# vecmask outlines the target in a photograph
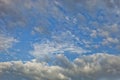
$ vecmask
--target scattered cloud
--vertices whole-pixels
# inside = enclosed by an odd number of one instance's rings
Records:
[[[119,74],[120,76],[120,56],[118,56],[102,53],[84,56],[83,55],[77,58],[72,62],[65,56],[62,54],[57,54],[60,53],[73,53],[80,54],[89,52],[81,47],[86,47],[89,49],[94,50],[93,46],[96,48],[102,48],[101,50],[103,50],[103,46],[113,46],[113,44],[117,48],[118,52],[120,48],[120,35],[119,37],[120,31],[119,23],[120,11],[120,1],[118,0],[50,0],[52,1],[46,0],[34,0],[36,1],[30,0],[0,0],[0,21],[1,25],[0,28],[0,32],[4,32],[4,29],[7,33],[7,30],[15,25],[22,26],[24,23],[27,24],[26,21],[30,23],[28,26],[32,26],[33,27],[28,29],[33,29],[33,34],[36,32],[41,34],[42,33],[45,38],[46,38],[44,34],[50,35],[49,36],[45,42],[43,38],[42,39],[42,40],[32,44],[33,49],[30,53],[37,59],[43,59],[51,57],[55,54],[54,56],[55,58],[55,64],[51,65],[48,63],[36,61],[31,61],[23,62],[21,61],[3,62],[0,63],[0,79],[5,80],[46,80],[89,80],[118,80],[120,79]],[[18,41],[13,37],[0,34],[0,51],[5,50],[11,48],[14,43]],[[96,20],[95,24],[94,20]]]
[[[17,42],[17,39],[16,39],[12,37],[6,36],[2,34],[0,34],[0,51],[3,50],[7,50],[7,49],[12,47],[13,44]]]

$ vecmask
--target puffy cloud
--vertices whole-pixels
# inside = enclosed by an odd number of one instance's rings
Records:
[[[119,42],[120,38],[118,34],[120,33],[120,32],[119,28],[120,30],[119,24],[113,24],[111,25],[104,25],[106,26],[99,28],[98,26],[97,30],[92,30],[91,32],[91,36],[92,38],[97,37],[95,38],[100,37],[104,38],[103,39],[101,43],[104,45],[108,45],[115,44],[117,47],[120,43],[119,44],[120,40]]]
[[[120,48],[118,47],[120,44],[120,36],[119,38],[120,30],[120,25],[116,23],[112,24],[108,24],[106,23],[102,26],[95,26],[97,24],[94,24],[95,27],[94,28],[96,29],[90,29],[90,28],[86,31],[89,32],[90,32],[90,36],[92,40],[91,41],[89,40],[91,44],[87,44],[90,45],[92,44],[93,46],[98,45],[96,46],[100,48],[102,46],[103,47],[107,47],[118,50],[118,51],[120,50],[116,48]]]
[[[25,80],[29,80],[27,79],[32,80],[68,80],[67,77],[66,77],[59,71],[63,70],[59,67],[57,66],[48,66],[44,64],[40,63],[32,62],[23,63],[20,61],[16,62],[10,62],[0,63],[0,72],[1,76],[0,74],[0,79],[8,80],[12,80],[12,79],[16,80],[20,79]]]
[[[13,43],[16,43],[17,41],[18,40],[12,37],[6,36],[2,34],[0,34],[0,50],[7,50],[7,49],[12,47]]]
[[[63,65],[50,65],[43,62],[30,61],[24,62],[19,61],[5,62],[1,62],[0,65],[0,79],[3,80],[17,80],[19,79],[26,80],[30,79],[28,80],[81,80],[79,79],[86,80],[91,80],[89,79],[96,80],[118,80],[120,79],[119,74],[120,76],[120,63],[119,65],[120,57],[118,56],[112,55],[101,53],[99,53],[97,54],[85,56],[81,56],[80,58],[76,58],[73,62],[71,62],[63,55],[59,54],[57,57],[59,62],[64,64]],[[67,65],[67,66],[63,66],[65,65]]]

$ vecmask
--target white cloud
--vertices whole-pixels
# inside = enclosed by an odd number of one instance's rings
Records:
[[[97,31],[96,30],[92,30],[90,36],[94,38],[95,37],[97,36]]]
[[[104,45],[108,45],[115,44],[117,47],[120,43],[119,44],[120,37],[119,36],[120,32],[119,28],[120,30],[120,28],[118,24],[110,24],[112,25],[108,25],[103,27],[99,29],[97,35],[103,37],[103,41],[102,44]]]
[[[96,45],[100,47],[102,46],[107,47],[112,47],[113,45],[116,47],[114,47],[116,50],[118,45],[119,47],[120,43],[120,37],[119,36],[120,32],[120,28],[119,24],[116,23],[112,24],[107,24],[106,22],[104,26],[96,26],[96,29],[92,29],[94,30],[90,29],[86,32],[90,32],[90,36],[92,40],[91,41],[89,40],[91,42],[90,46],[92,44],[94,47]]]
[[[17,40],[15,38],[3,35],[4,34],[0,34],[0,50],[7,50],[7,49],[12,47],[13,44],[17,42]]]
[[[81,48],[82,47],[75,46],[75,45],[71,43],[72,44],[66,43],[59,43],[51,41],[47,41],[42,43],[37,43],[33,44],[33,48],[34,50],[30,52],[31,54],[37,58],[43,58],[53,56],[53,54],[61,53],[65,53],[66,51],[72,53],[80,54],[88,52],[88,51]]]
[[[41,58],[45,58],[45,57],[47,58],[52,57],[56,54],[60,53],[64,53],[69,54],[67,53],[81,54],[89,52],[89,50],[86,50],[82,48],[78,45],[76,44],[75,40],[78,41],[79,41],[79,38],[73,34],[69,30],[65,31],[67,30],[63,31],[57,32],[52,32],[51,37],[50,35],[51,40],[46,39],[42,41],[35,43],[33,43],[33,51],[30,52],[32,55],[39,59]],[[35,28],[38,30],[39,30],[39,28]]]
[[[119,44],[119,40],[117,38],[107,37],[108,38],[104,39],[102,43],[104,45],[113,43],[111,44]]]
[[[111,55],[102,53],[97,53],[99,54],[96,54],[88,56],[82,56],[79,58],[77,58],[73,61],[75,62],[70,62],[67,58],[62,55],[59,54],[57,58],[58,58],[58,61],[62,62],[60,63],[65,63],[62,65],[64,66],[55,65],[51,65],[51,66],[45,63],[42,63],[33,61],[29,61],[24,63],[20,61],[5,62],[1,62],[0,65],[0,79],[3,80],[29,80],[27,79],[32,80],[81,80],[79,79],[88,80],[119,80],[120,78],[120,63],[119,65],[120,60],[120,56]],[[68,65],[66,66],[63,65]]]

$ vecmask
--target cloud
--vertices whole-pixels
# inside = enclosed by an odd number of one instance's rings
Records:
[[[57,66],[48,66],[44,64],[40,63],[33,62],[29,62],[25,63],[25,64],[19,61],[17,62],[9,62],[1,63],[0,66],[0,75],[1,73],[0,78],[1,79],[8,80],[6,79],[12,80],[12,79],[16,80],[20,79],[25,80],[29,80],[27,79],[32,80],[68,80],[67,77],[66,77],[59,71],[63,70],[59,67]]]
[[[72,40],[73,41],[76,43],[78,43],[85,47],[89,49],[94,49],[99,46],[99,48],[104,46],[104,47],[108,46],[107,47],[114,45],[116,46],[115,48],[119,46],[120,40],[119,34],[120,30],[119,23],[119,14],[118,14],[120,6],[119,5],[120,2],[117,0],[61,0],[53,0],[49,2],[48,0],[36,0],[36,2],[33,2],[31,1],[25,4],[31,9],[37,10],[35,11],[37,12],[32,15],[36,15],[33,17],[38,19],[35,24],[35,26],[33,32],[37,32],[38,35],[39,33],[45,37],[47,37],[46,36],[55,40],[59,42],[71,41],[73,44]],[[88,44],[87,44],[81,41],[91,42]],[[36,16],[37,14],[42,15],[40,16]],[[66,33],[61,33],[61,32],[65,32]],[[37,18],[40,17],[39,19]],[[70,37],[65,37],[68,36]],[[118,48],[117,50],[119,51]],[[41,17],[42,16],[44,17]],[[75,37],[72,37],[73,36]]]
[[[7,50],[7,49],[12,47],[13,44],[17,42],[17,39],[13,38],[15,37],[11,37],[1,34],[0,35],[0,51],[3,50]]]
[[[118,56],[101,53],[102,54],[97,54],[86,56],[80,56],[80,58],[76,58],[73,62],[69,61],[69,59],[62,54],[57,54],[55,53],[64,53],[66,52],[71,53],[75,53],[79,54],[87,52],[87,51],[83,49],[79,46],[76,44],[80,43],[84,45],[84,43],[90,46],[91,48],[93,40],[97,37],[98,39],[102,37],[103,39],[101,43],[106,44],[112,44],[119,45],[119,39],[120,41],[119,32],[120,32],[119,25],[117,24],[119,20],[113,18],[113,14],[118,16],[119,10],[119,4],[120,2],[117,0],[83,0],[51,0],[53,1],[45,0],[37,0],[33,2],[32,0],[24,0],[26,1],[18,0],[0,0],[0,17],[2,21],[8,24],[12,24],[22,22],[26,19],[26,15],[21,12],[27,11],[26,12],[26,13],[29,17],[31,21],[28,23],[34,23],[34,26],[39,26],[34,28],[36,32],[44,33],[49,32],[51,33],[50,39],[53,39],[42,42],[33,44],[33,51],[31,51],[31,54],[38,59],[39,58],[46,58],[51,57],[54,53],[56,58],[55,64],[54,65],[50,65],[46,63],[31,61],[24,62],[20,61],[6,62],[1,62],[0,65],[0,79],[5,80],[19,80],[17,79],[26,80],[81,80],[79,79],[86,80],[118,80],[120,79],[119,74],[120,76],[120,57]],[[16,40],[14,37],[4,36],[5,35],[0,35],[0,50],[4,50],[12,47],[12,46]],[[86,19],[90,16],[89,15],[93,18],[98,20],[98,21],[94,26],[96,27],[85,27],[85,24],[91,24],[89,23],[91,22]],[[101,14],[106,16],[97,16],[97,18],[95,18],[97,14],[96,13],[97,8],[105,10],[105,14],[101,13]],[[103,21],[104,20],[109,23],[103,23],[104,24],[109,26],[105,26],[99,27],[101,26],[102,22],[98,23],[99,21]],[[84,25],[78,23],[80,23],[79,16],[82,20]],[[88,15],[86,11],[85,14],[80,13],[85,11],[83,10],[88,10]],[[5,21],[8,17],[9,15],[10,19],[10,20]],[[98,45],[99,41],[100,40],[96,41],[97,45]],[[95,14],[90,14],[90,12],[94,13]],[[38,19],[35,22],[34,19]],[[69,13],[70,13],[70,15],[66,15]],[[92,33],[89,35],[90,31]],[[115,21],[115,24],[111,24],[114,23]],[[80,42],[83,41],[83,43]],[[52,32],[51,30],[52,27]],[[86,36],[88,37],[83,37]]]
[[[47,30],[43,28],[46,26],[51,26],[49,25],[51,24],[49,20],[45,20],[48,19],[50,17],[51,17],[56,20],[58,21],[56,22],[62,22],[62,20],[64,20],[67,16],[62,12],[67,12],[68,9],[72,9],[71,13],[78,13],[75,15],[81,14],[81,11],[79,11],[83,9],[77,7],[87,8],[87,10],[92,10],[93,8],[95,12],[97,8],[100,9],[97,7],[101,7],[107,9],[105,8],[109,8],[111,9],[111,5],[112,7],[113,5],[115,9],[119,10],[119,4],[120,2],[115,0],[104,0],[106,1],[102,0],[101,1],[97,0],[61,0],[63,1],[55,0],[50,1],[48,0],[38,0],[34,1],[30,0],[23,0],[25,1],[19,0],[0,0],[0,17],[2,18],[3,22],[7,23],[14,24],[21,22],[23,23],[27,20],[40,17],[39,18],[36,22],[35,20],[35,24],[34,26],[38,25],[39,27],[39,25],[43,27],[42,31],[43,30]],[[10,20],[5,20],[9,18],[6,18],[7,16],[10,17]],[[41,17],[36,15],[39,15],[38,14],[43,16]],[[111,10],[110,10],[109,9],[110,13],[111,13]],[[23,12],[26,11],[26,14]],[[34,11],[34,12],[31,11],[35,10]],[[113,9],[112,11],[114,11]],[[45,27],[47,28],[49,27]],[[20,7],[17,7],[18,6]]]
[[[26,80],[30,79],[28,80],[81,80],[79,79],[88,80],[118,80],[120,79],[119,74],[120,76],[120,63],[119,65],[120,57],[118,56],[112,55],[101,53],[99,53],[97,54],[85,56],[79,57],[81,58],[77,58],[72,62],[70,62],[67,58],[62,55],[59,54],[57,58],[59,59],[57,60],[64,64],[62,65],[50,65],[43,62],[30,61],[24,62],[19,61],[5,62],[1,62],[0,65],[0,79],[3,80],[17,80],[19,79]],[[67,65],[68,66],[65,66],[63,65]]]
[[[120,33],[120,32],[119,28],[120,30],[119,24],[111,24],[109,25],[105,25],[100,28],[99,27],[95,30],[91,30],[91,32],[90,36],[93,38],[95,38],[102,37],[103,39],[101,42],[102,45],[116,45],[116,46],[120,45],[120,40],[119,42],[120,38],[118,34]]]
[[[110,9],[108,10],[115,8],[113,9],[117,8],[115,7],[120,8],[119,3],[120,5],[120,2],[117,0],[100,0],[102,1],[96,0],[61,0],[63,1],[56,0],[59,2],[63,5],[67,7],[68,9],[73,10],[80,10],[76,7],[80,6],[78,7],[84,6],[84,8],[86,8],[88,10],[92,11],[94,9],[95,10],[97,8],[103,8],[104,7],[106,9]]]
[[[29,52],[32,54],[32,55],[39,59],[44,58],[42,59],[46,58],[51,57],[56,54],[68,52],[70,53],[81,54],[88,52],[89,51],[85,50],[78,46],[75,46],[75,45],[71,43],[72,44],[66,43],[59,43],[55,41],[54,42],[52,41],[47,41],[49,40],[45,41],[41,43],[37,43],[33,44],[33,50]]]
[[[0,23],[4,24],[4,26],[8,28],[5,29],[18,25],[23,25],[25,22],[25,18],[23,17],[25,17],[22,12],[19,6],[18,8],[17,5],[19,3],[20,4],[23,5],[20,3],[19,2],[20,2],[20,0],[14,1],[16,0],[0,0],[0,16],[1,20],[0,18]]]
[[[93,21],[92,26],[94,26],[94,29],[90,28],[92,27],[87,27],[83,28],[83,31],[85,31],[88,33],[86,35],[90,37],[89,39],[91,40],[83,39],[81,39],[84,44],[89,46],[86,47],[90,48],[93,47],[94,48],[99,49],[103,47],[109,48],[112,47],[110,48],[115,49],[119,51],[120,50],[116,48],[120,45],[120,38],[119,36],[120,32],[119,28],[120,30],[120,28],[118,23],[112,23],[114,24],[110,23],[112,24],[108,23],[104,23],[102,26],[98,24],[100,23],[96,22],[98,23],[94,22]],[[97,45],[97,48],[96,47]],[[114,46],[116,47],[113,47]]]
[[[108,38],[103,40],[102,44],[104,45],[113,43],[114,44],[118,44],[119,46],[119,40],[117,38],[113,38],[109,37]]]
[[[23,23],[27,24],[26,21],[30,23],[27,26],[31,27],[31,25],[33,26],[29,30],[33,31],[33,33],[36,32],[42,36],[46,38],[46,34],[47,36],[47,38],[51,38],[55,40],[51,42],[57,41],[60,42],[65,42],[59,44],[62,45],[67,42],[71,43],[76,42],[73,44],[77,44],[77,43],[87,48],[93,46],[99,46],[99,48],[102,44],[102,47],[106,45],[116,45],[117,48],[119,48],[120,39],[119,34],[120,31],[119,26],[119,14],[118,14],[120,6],[119,5],[120,2],[117,0],[61,0],[51,0],[53,1],[45,0],[35,0],[37,1],[29,0],[23,0],[25,1],[19,0],[0,0],[0,19],[1,17],[0,23],[2,23],[0,27],[0,31],[4,31],[4,29],[7,33],[10,27],[11,28],[10,26],[17,25],[17,28],[23,25]],[[95,38],[101,38],[101,37],[105,39],[100,40],[100,42]],[[90,42],[89,44],[87,43],[81,42],[83,41]],[[66,33],[60,33],[60,36],[59,33],[60,31]],[[86,28],[91,28],[88,30],[84,29]],[[73,49],[75,50],[74,52],[77,52],[78,48],[77,50]],[[13,28],[9,30],[16,29],[14,28]],[[74,51],[69,49],[71,48],[68,49],[73,52]],[[34,29],[35,30],[30,30],[32,29]],[[65,32],[68,31],[68,33]],[[27,29],[29,28],[24,28]],[[70,37],[65,37],[68,36]],[[87,36],[89,37],[84,37]]]

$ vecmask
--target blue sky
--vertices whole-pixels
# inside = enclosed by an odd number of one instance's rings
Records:
[[[11,79],[18,80],[41,80],[39,79],[46,80],[86,80],[90,79],[95,80],[119,80],[120,70],[119,72],[120,66],[119,62],[120,60],[119,54],[120,52],[120,35],[119,37],[120,31],[120,0],[23,0],[25,1],[19,0],[0,0],[0,66],[0,70],[3,75],[0,74],[0,79],[5,80],[13,80]],[[29,70],[33,68],[39,69],[38,72],[43,70],[39,67],[45,66],[44,70],[50,69],[53,74],[50,74],[49,71],[44,73],[47,74],[32,73],[32,71],[26,72],[28,68]],[[17,64],[25,69],[25,72],[21,72],[18,67]],[[8,74],[2,70],[5,68],[5,70],[11,69],[14,73],[8,70]],[[74,74],[68,72],[63,70],[71,70]],[[15,66],[16,70],[14,70],[12,66],[13,65]],[[79,68],[77,72],[73,71]],[[106,69],[105,73],[103,74],[104,69]],[[14,76],[17,69],[18,72]],[[27,65],[31,67],[26,68]],[[109,65],[103,65],[107,63]],[[117,65],[114,68],[113,65]],[[18,74],[24,74],[24,76]],[[9,65],[9,67],[6,66]],[[56,74],[56,76],[53,75]],[[33,78],[31,76],[32,74]]]

